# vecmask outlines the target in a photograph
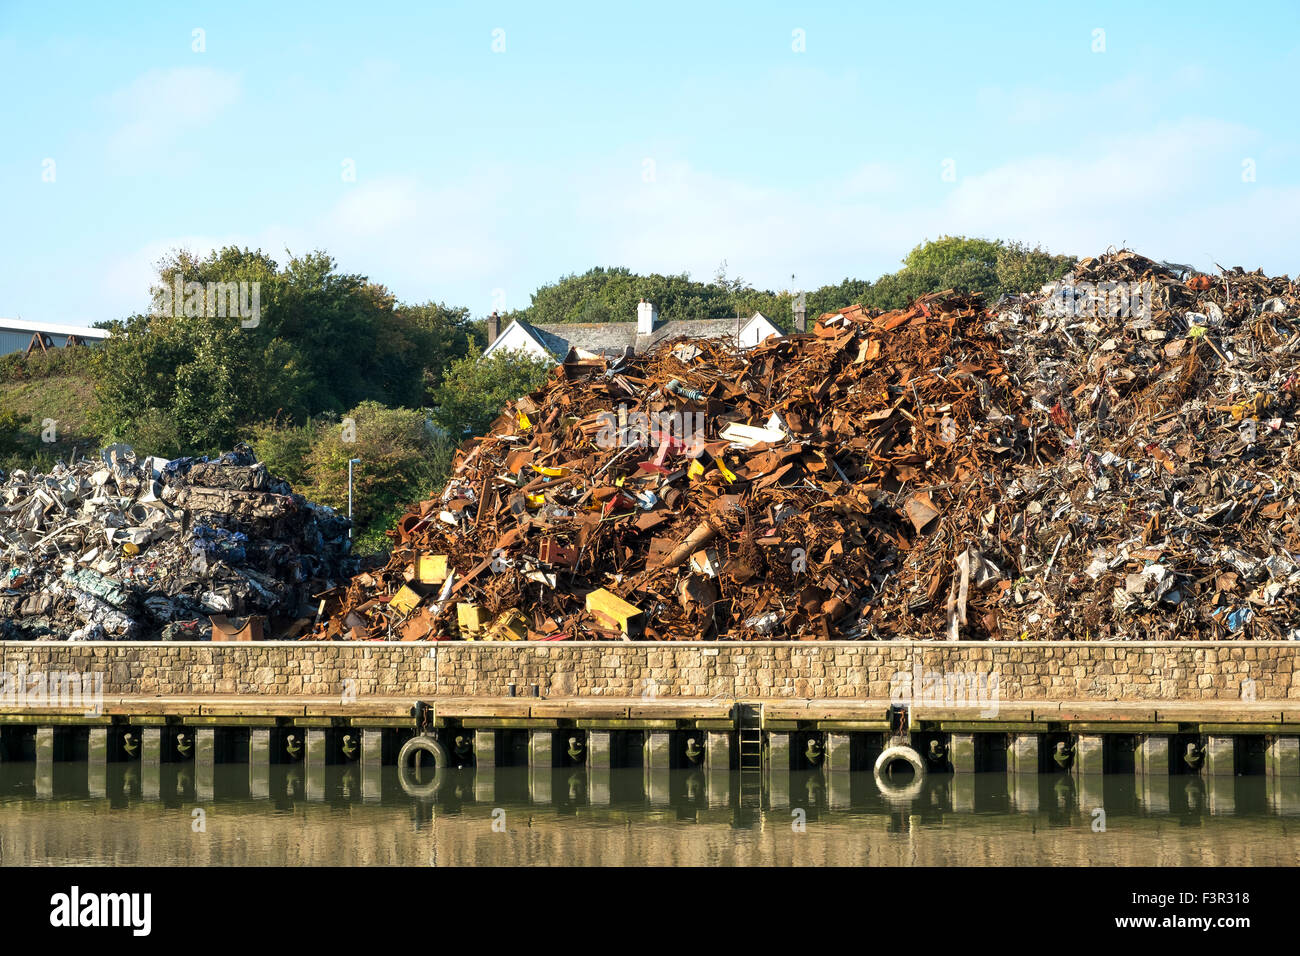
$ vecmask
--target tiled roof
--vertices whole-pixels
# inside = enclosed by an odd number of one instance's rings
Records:
[[[521,323],[553,354],[563,357],[571,347],[597,354],[622,355],[629,346],[639,353],[662,342],[682,336],[697,338],[719,338],[735,335],[736,331],[748,324],[751,318],[725,319],[667,321],[658,323],[650,335],[638,335],[636,322],[587,323],[560,323],[540,325]]]

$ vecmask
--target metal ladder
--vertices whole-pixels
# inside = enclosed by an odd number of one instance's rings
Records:
[[[763,704],[736,702],[736,716],[738,751],[738,765],[740,773],[740,806],[757,807],[761,805],[762,795],[763,747],[762,729],[763,725]]]

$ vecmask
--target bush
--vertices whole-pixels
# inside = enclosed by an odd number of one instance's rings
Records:
[[[483,434],[500,414],[507,402],[533,392],[543,384],[554,366],[553,361],[540,359],[519,351],[499,350],[484,360],[475,347],[466,357],[452,363],[445,374],[441,385],[433,391],[434,419],[447,435],[458,441],[466,436]]]
[[[344,416],[340,425],[319,428],[306,459],[310,490],[317,501],[346,511],[348,494],[348,462],[352,457],[360,459],[353,472],[354,521],[359,528],[383,519],[409,502],[427,497],[433,492],[437,478],[437,439],[427,426],[424,412],[401,408],[391,409],[374,402],[363,402]]]
[[[92,347],[76,346],[69,348],[58,348],[43,352],[34,352],[29,355],[22,352],[15,352],[0,357],[0,382],[13,382],[42,379],[59,375],[89,374],[92,364],[94,352]]]
[[[17,452],[23,446],[20,431],[30,420],[30,416],[17,413],[0,405],[0,456],[7,456]]]
[[[187,448],[182,441],[179,427],[174,415],[164,409],[146,409],[121,430],[118,440],[130,445],[138,457],[157,456],[171,460],[187,454],[197,454],[192,450]]]
[[[322,418],[319,422],[309,419],[306,425],[298,426],[289,421],[278,418],[253,427],[249,443],[260,461],[265,464],[269,472],[290,482],[296,491],[300,491],[309,484],[309,466],[312,443],[328,426],[329,418]]]

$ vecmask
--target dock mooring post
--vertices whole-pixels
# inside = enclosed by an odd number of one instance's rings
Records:
[[[88,756],[87,775],[89,796],[95,799],[104,799],[107,795],[107,770],[109,739],[109,730],[105,727],[91,727],[88,736]]]
[[[1152,777],[1168,777],[1170,770],[1170,736],[1163,734],[1144,734],[1139,741],[1134,754],[1135,771],[1138,775]]]
[[[825,737],[824,758],[824,766],[827,772],[832,773],[847,772],[851,770],[851,750],[852,738],[849,734],[841,733],[827,733]]]
[[[789,732],[768,732],[767,737],[767,757],[766,764],[770,807],[787,807],[790,802],[791,749]]]
[[[1039,735],[1034,733],[1013,733],[1008,736],[1007,759],[1007,770],[1010,774],[1019,775],[1037,774],[1039,770]],[[1035,790],[1035,807],[1037,803]]]
[[[249,782],[250,796],[256,799],[269,797],[270,790],[269,775],[270,771],[272,730],[264,728],[252,728],[250,732],[249,751]]]
[[[588,731],[586,738],[586,747],[587,751],[586,760],[587,765],[590,769],[601,770],[608,770],[611,766],[611,733],[607,731]]]
[[[1300,737],[1276,735],[1268,741],[1265,754],[1265,775],[1279,778],[1300,776]]]
[[[644,752],[646,769],[653,772],[666,771],[670,768],[672,739],[671,735],[666,732],[650,731],[645,734]]]
[[[476,729],[474,733],[473,746],[474,750],[475,766],[481,769],[493,769],[496,765],[496,745],[497,731],[489,729]]]
[[[1207,777],[1214,776],[1222,776],[1231,777],[1235,775],[1235,740],[1230,736],[1211,735],[1206,737],[1204,768],[1204,772]]]
[[[159,727],[145,727],[140,730],[140,758],[142,767],[159,767],[162,761],[163,741],[163,729]]]
[[[709,773],[729,773],[732,766],[732,733],[724,731],[705,731],[705,766]]]
[[[549,769],[553,768],[555,763],[554,732],[550,730],[535,730],[530,733],[529,746],[529,767]]]
[[[774,772],[780,771],[788,773],[791,768],[790,734],[782,732],[768,732],[767,737],[767,755],[769,769]]]
[[[383,762],[384,730],[377,728],[367,728],[362,730],[361,738],[361,760],[364,771],[381,770]]]
[[[1138,741],[1134,753],[1134,766],[1139,798],[1143,807],[1150,813],[1168,813],[1170,806],[1170,764],[1171,738],[1165,734],[1143,734]]]
[[[378,728],[364,728],[361,735],[361,763],[363,803],[379,803],[382,797],[382,778],[384,731]]]
[[[53,763],[55,755],[55,728],[51,726],[37,727],[35,735],[36,759],[38,763],[45,762]]]
[[[205,765],[215,765],[216,735],[216,728],[199,728],[194,731],[194,758],[196,766]]]
[[[610,731],[588,730],[586,734],[586,753],[585,760],[587,775],[587,791],[588,803],[593,806],[608,806],[611,801],[611,754],[612,744]]]
[[[955,774],[972,773],[976,771],[976,753],[975,736],[971,734],[951,734],[949,740],[949,759]]]
[[[36,750],[35,786],[38,799],[53,799],[53,790],[55,745],[55,727],[37,727],[35,740]]]
[[[305,734],[304,777],[305,796],[308,801],[324,801],[327,757],[327,732],[322,729],[308,729]]]
[[[1071,768],[1076,775],[1086,776],[1095,774],[1100,776],[1104,771],[1104,736],[1091,734],[1078,734],[1075,741],[1073,764]]]

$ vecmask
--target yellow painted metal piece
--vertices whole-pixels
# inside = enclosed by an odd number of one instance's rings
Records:
[[[411,613],[420,603],[423,598],[415,591],[408,586],[404,585],[393,595],[389,602],[389,608],[403,615]]]
[[[466,602],[457,603],[457,613],[458,625],[463,636],[469,639],[468,635],[476,634],[481,631],[489,619],[489,615],[485,608]]]
[[[420,582],[428,584],[441,584],[446,580],[448,572],[448,556],[440,554],[426,554],[419,557],[417,565],[417,575]]]
[[[640,609],[607,590],[602,588],[588,594],[586,600],[586,609],[596,615],[600,621],[608,626],[615,626],[625,633],[629,631],[629,623],[642,613]]]
[[[523,614],[514,608],[504,612],[492,623],[483,639],[487,640],[518,641],[527,639],[527,620]]]

